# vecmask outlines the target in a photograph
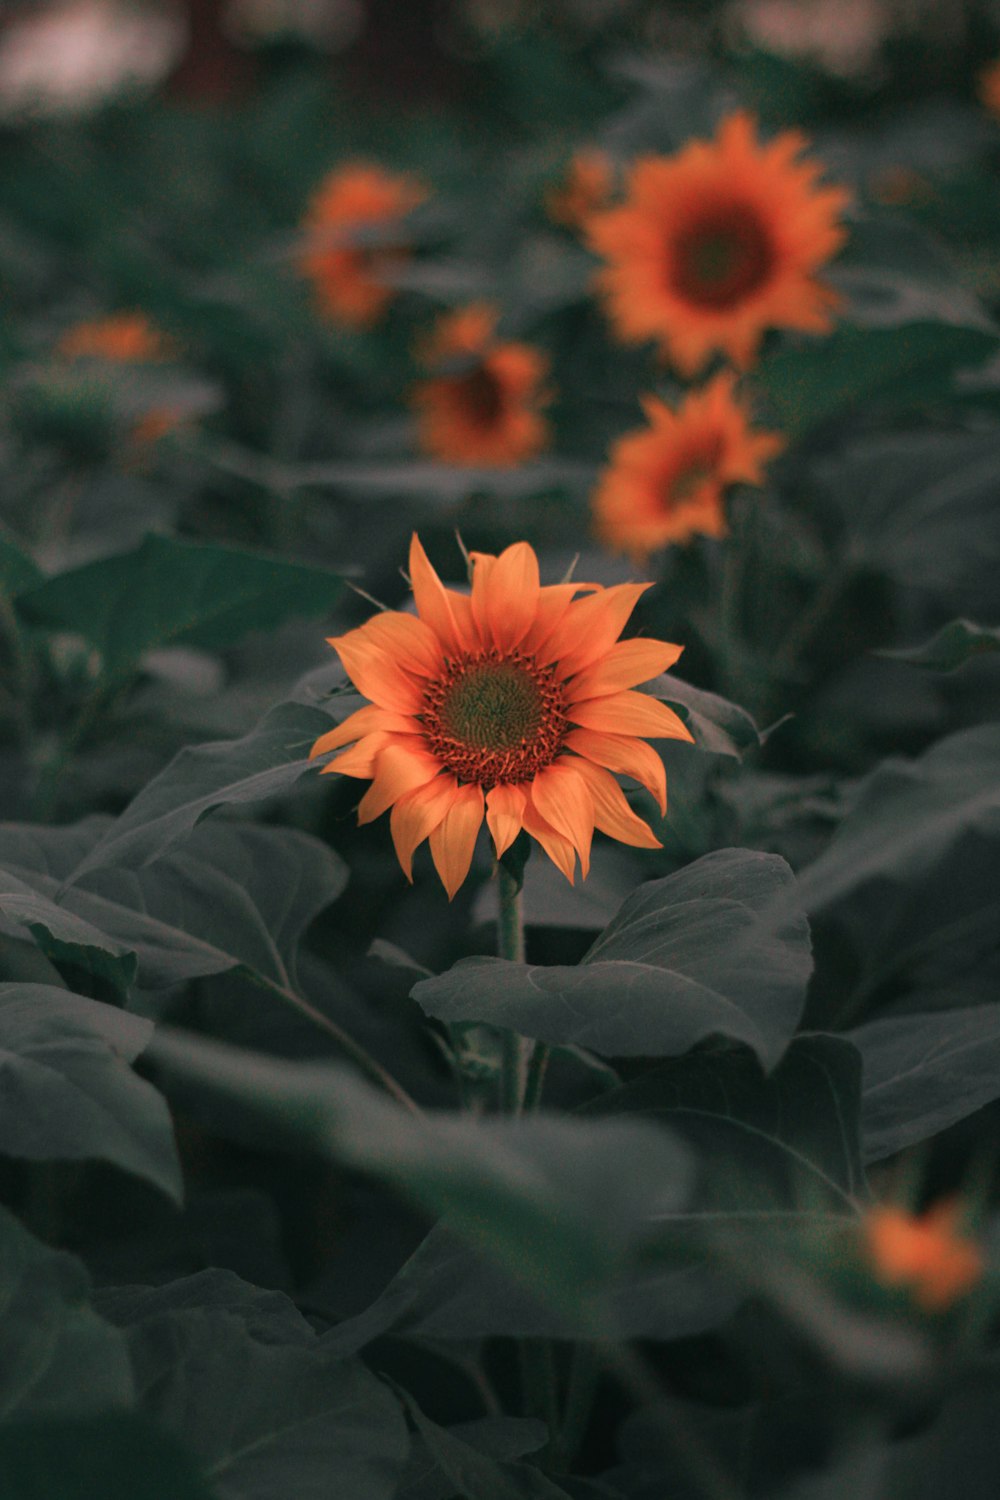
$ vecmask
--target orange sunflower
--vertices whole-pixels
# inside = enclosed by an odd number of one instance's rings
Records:
[[[539,410],[551,397],[540,385],[548,368],[544,355],[525,343],[496,339],[497,310],[486,304],[474,304],[441,318],[423,352],[424,361],[432,368],[460,365],[456,373],[441,373],[416,385],[411,398],[417,412],[419,443],[425,452],[447,463],[514,467],[535,456],[548,441],[548,428]]]
[[[663,763],[646,738],[693,739],[672,709],[634,687],[672,666],[683,648],[662,641],[618,638],[646,584],[621,584],[609,588],[572,582],[541,587],[536,555],[528,543],[516,543],[498,556],[473,553],[471,595],[444,588],[415,534],[408,559],[417,615],[387,610],[331,642],[352,681],[370,702],[315,742],[312,756],[349,746],[322,770],[372,780],[358,807],[359,823],[367,823],[391,808],[391,833],[406,878],[411,880],[413,851],[425,840],[450,899],[465,879],[484,816],[499,858],[525,829],[572,883],[577,854],[585,877],[595,828],[633,847],[660,847],[648,826],[633,812],[612,772],[628,775],[648,789],[665,812],[666,787]]]
[[[589,245],[609,262],[597,281],[620,339],[633,344],[656,338],[665,354],[686,377],[695,376],[717,350],[743,368],[753,361],[765,329],[776,327],[819,332],[828,331],[835,294],[815,278],[816,271],[841,247],[847,235],[838,218],[850,199],[845,188],[816,186],[822,169],[817,163],[795,161],[808,142],[798,131],[785,131],[761,146],[752,117],[741,111],[723,121],[714,142],[692,142],[673,157],[651,157],[638,161],[630,174],[627,199],[622,205],[590,216],[586,228]]]
[[[310,200],[304,221],[311,243],[298,260],[300,272],[312,281],[320,308],[335,324],[352,329],[366,329],[379,321],[394,296],[394,289],[379,278],[381,273],[404,261],[408,252],[403,244],[353,244],[355,233],[377,225],[391,226],[427,198],[426,188],[411,176],[390,174],[373,165],[353,162],[331,172],[320,184]]]
[[[549,190],[545,200],[546,210],[551,219],[572,229],[581,229],[591,215],[606,206],[611,196],[614,184],[614,169],[610,158],[602,151],[595,149],[577,151],[570,160],[563,182]]]
[[[865,1248],[878,1280],[888,1286],[907,1286],[919,1306],[930,1313],[945,1310],[971,1290],[982,1277],[984,1266],[983,1254],[978,1245],[958,1234],[959,1204],[949,1201],[936,1204],[921,1216],[913,1216],[897,1206],[883,1205],[870,1210],[864,1222]]]
[[[171,343],[143,312],[123,312],[96,320],[82,322],[65,331],[56,347],[59,355],[67,359],[89,358],[102,359],[116,363],[149,363],[169,359],[174,352]]]
[[[686,541],[697,532],[720,538],[727,530],[723,502],[725,490],[734,483],[762,484],[764,464],[785,446],[779,434],[751,429],[747,407],[733,394],[735,376],[723,371],[702,389],[687,396],[675,411],[654,396],[642,400],[649,427],[622,436],[612,448],[610,465],[601,476],[592,501],[594,533],[603,544],[640,562],[667,543]]]
[[[1000,58],[992,63],[979,74],[978,85],[978,93],[981,102],[992,114],[1000,116]]]

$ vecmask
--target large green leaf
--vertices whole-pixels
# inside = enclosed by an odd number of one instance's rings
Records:
[[[880,655],[936,671],[952,671],[978,655],[1000,651],[1000,627],[987,628],[964,619],[957,619],[944,626],[930,639],[915,647],[902,649],[880,651]]]
[[[200,1099],[218,1125],[220,1105],[238,1106],[240,1115],[266,1124],[269,1138],[306,1143],[358,1169],[380,1177],[447,1220],[453,1229],[539,1296],[591,1331],[607,1327],[606,1292],[634,1256],[653,1214],[679,1208],[686,1200],[691,1180],[691,1159],[667,1131],[640,1121],[590,1121],[544,1116],[512,1120],[442,1113],[412,1114],[391,1103],[344,1068],[301,1067],[182,1034],[160,1031],[154,1042],[154,1058],[183,1090],[189,1109]]]
[[[859,1027],[849,1034],[861,1054],[863,1066],[862,1116],[864,1153],[867,1160],[878,1160],[934,1135],[1000,1097],[1000,1014],[994,1004],[968,1008],[888,1017]]]
[[[767,1067],[774,1065],[795,1029],[811,968],[809,929],[795,899],[793,873],[781,857],[745,850],[721,850],[700,859],[671,876],[646,884],[633,893],[578,966],[533,966],[489,958],[464,959],[444,974],[417,983],[412,994],[427,1013],[446,1022],[488,1022],[549,1043],[578,1045],[608,1056],[671,1056],[686,1052],[700,1041],[719,1035],[749,1044]],[[781,919],[763,920],[779,899],[783,903]]]
[[[694,735],[696,744],[707,751],[740,759],[749,751],[760,746],[760,734],[754,720],[745,710],[716,694],[695,687],[670,673],[664,673],[643,685],[642,691],[667,702],[676,709]]]
[[[146,651],[168,645],[218,647],[231,644],[250,631],[272,629],[292,616],[329,614],[341,588],[340,576],[326,570],[213,544],[154,535],[147,536],[137,550],[88,563],[20,593],[16,606],[29,623],[79,633],[100,651],[106,676],[114,680],[132,672]]]
[[[286,1494],[300,1500],[391,1500],[408,1453],[406,1426],[398,1404],[386,1388],[358,1361],[344,1362],[330,1356],[291,1302],[278,1293],[265,1293],[225,1273],[211,1272],[158,1288],[129,1288],[104,1294],[102,1304],[114,1320],[127,1327],[140,1407],[196,1454],[214,1491],[225,1500],[270,1500]]]
[[[24,590],[41,581],[43,575],[29,555],[7,534],[0,522],[0,597],[10,598]]]
[[[427,1418],[414,1401],[409,1400],[407,1409],[421,1438],[440,1469],[450,1482],[454,1492],[465,1500],[567,1500],[566,1493],[538,1469],[528,1465],[499,1461]]]
[[[149,1421],[132,1411],[73,1418],[55,1414],[46,1419],[0,1424],[0,1462],[5,1500],[118,1500],[138,1500],[137,1479],[141,1475],[141,1500],[212,1500],[219,1494],[209,1489],[186,1451]]]
[[[874,404],[904,408],[947,397],[952,392],[955,370],[982,363],[996,350],[996,336],[985,330],[923,320],[892,327],[882,328],[843,325],[828,337],[799,346],[783,348],[762,363],[755,378],[783,431],[797,437],[826,421]]]
[[[46,956],[54,963],[78,967],[110,986],[123,1003],[136,974],[136,959],[134,953],[80,916],[59,905],[8,868],[0,868],[0,911],[32,932]]]
[[[0,985],[0,1072],[4,1081],[3,1108],[0,1112],[0,1152],[33,1160],[105,1160],[146,1179],[174,1198],[181,1196],[181,1178],[169,1112],[161,1095],[127,1066],[143,1052],[153,1032],[152,1023],[120,1009],[44,984],[13,983]]]
[[[0,1418],[65,1415],[131,1404],[134,1390],[125,1338],[92,1309],[89,1293],[89,1278],[81,1263],[69,1254],[49,1248],[33,1238],[6,1209],[0,1208],[0,1346]]]
[[[256,803],[286,791],[306,772],[318,768],[309,759],[309,750],[317,737],[331,728],[330,716],[317,709],[288,702],[272,710],[254,729],[240,739],[183,748],[156,778],[143,789],[64,879],[75,882],[88,872],[107,865],[136,868],[150,863],[190,832],[197,823],[217,806]]]

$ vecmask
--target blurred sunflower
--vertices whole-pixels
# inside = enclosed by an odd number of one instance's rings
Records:
[[[976,1244],[958,1233],[960,1207],[954,1200],[936,1204],[921,1216],[913,1216],[898,1206],[881,1205],[869,1210],[863,1224],[864,1243],[867,1257],[877,1279],[884,1285],[907,1287],[917,1304],[928,1312],[943,1311],[967,1294],[981,1279],[984,1268],[983,1253]]]
[[[416,385],[411,398],[418,417],[418,439],[424,452],[449,464],[515,467],[536,455],[548,442],[548,428],[539,410],[551,397],[540,385],[548,367],[545,356],[527,344],[496,339],[497,311],[486,304],[474,304],[441,318],[422,352],[425,364],[442,372]]]
[[[650,426],[622,436],[612,448],[609,465],[603,472],[592,500],[594,533],[603,544],[640,562],[668,543],[685,541],[697,533],[723,537],[727,530],[723,501],[726,489],[735,483],[762,484],[764,464],[784,447],[784,439],[776,433],[752,430],[747,407],[734,395],[734,375],[723,371],[702,389],[687,396],[675,411],[654,396],[642,402]]]
[[[575,153],[570,161],[563,181],[548,191],[545,201],[546,211],[553,221],[573,229],[582,229],[590,215],[607,206],[614,184],[614,169],[610,159],[602,150],[586,149]]]
[[[484,815],[499,858],[523,829],[533,837],[572,883],[577,855],[586,876],[594,827],[631,846],[660,847],[648,826],[632,811],[612,772],[628,775],[648,789],[665,812],[666,786],[663,763],[646,738],[693,739],[683,722],[668,706],[632,689],[675,663],[683,648],[663,641],[618,638],[646,584],[621,584],[609,588],[572,582],[541,587],[536,555],[528,543],[516,543],[498,556],[473,553],[471,595],[444,588],[415,535],[408,559],[417,615],[386,611],[330,642],[359,691],[372,701],[314,743],[312,756],[349,746],[322,771],[373,780],[357,808],[359,823],[367,823],[391,807],[391,832],[401,867],[411,880],[413,851],[428,837],[435,866],[450,898],[466,878]]]
[[[334,323],[353,330],[371,327],[381,319],[396,292],[380,278],[380,274],[407,259],[408,251],[403,243],[353,243],[351,239],[376,226],[391,226],[426,199],[428,190],[412,176],[391,174],[374,165],[351,163],[334,170],[323,179],[311,198],[303,222],[310,241],[297,262],[301,273],[312,282],[320,309]]]
[[[1000,116],[1000,58],[981,71],[978,80],[978,93],[980,101],[994,115]]]
[[[657,338],[663,352],[686,378],[696,375],[716,350],[744,368],[753,361],[765,330],[776,327],[818,332],[828,331],[835,295],[814,274],[843,244],[847,234],[838,219],[850,199],[846,188],[816,186],[822,167],[816,163],[795,161],[808,142],[798,131],[784,131],[764,146],[758,143],[754,119],[740,111],[723,120],[715,140],[692,142],[673,157],[650,157],[637,162],[630,175],[626,202],[588,218],[585,229],[590,246],[609,262],[597,280],[616,332],[624,342],[638,343]]]
[[[101,359],[116,363],[148,363],[166,360],[172,357],[174,350],[171,342],[142,312],[123,312],[100,319],[81,322],[68,329],[56,344],[56,353],[66,359]]]

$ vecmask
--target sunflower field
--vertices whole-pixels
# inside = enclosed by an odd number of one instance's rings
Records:
[[[1000,11],[990,0],[727,0],[726,4],[497,0],[133,1],[44,0],[0,13],[0,1500],[997,1500],[1000,1469]],[[67,60],[104,66],[135,26],[159,61],[73,96]]]

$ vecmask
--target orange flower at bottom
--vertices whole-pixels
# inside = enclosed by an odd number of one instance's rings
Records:
[[[424,361],[433,368],[457,363],[462,366],[455,374],[443,373],[416,385],[411,398],[417,412],[419,443],[425,452],[447,463],[514,467],[535,456],[548,440],[548,427],[538,410],[550,397],[540,386],[548,365],[543,355],[525,343],[496,340],[497,311],[486,304],[475,304],[442,318],[424,349]]]
[[[102,359],[116,363],[150,363],[169,359],[173,352],[171,343],[143,312],[118,313],[98,320],[81,322],[66,331],[56,346],[59,355],[67,359],[89,358]]]
[[[720,537],[727,531],[722,498],[727,487],[739,482],[756,485],[763,483],[763,465],[785,446],[779,434],[751,430],[747,408],[733,395],[734,376],[722,372],[703,389],[686,397],[675,411],[653,396],[642,402],[650,427],[624,435],[612,448],[610,465],[601,476],[592,501],[595,534],[605,545],[640,560],[669,543],[687,541],[695,532]]]
[[[634,688],[673,665],[683,648],[656,640],[618,638],[647,583],[605,587],[571,582],[541,587],[536,554],[526,542],[510,546],[498,557],[474,552],[471,595],[444,588],[415,535],[408,559],[417,615],[388,610],[330,642],[359,691],[372,701],[315,742],[311,754],[342,750],[322,771],[372,780],[357,809],[363,825],[391,808],[391,831],[400,864],[411,881],[413,852],[425,838],[450,899],[468,874],[479,829],[486,818],[498,859],[524,829],[572,883],[577,855],[585,877],[595,828],[633,847],[661,847],[647,825],[632,811],[613,773],[626,774],[648,789],[665,812],[666,786],[663,763],[647,738],[693,739],[671,708]]]
[[[945,1310],[971,1290],[981,1278],[984,1268],[983,1255],[978,1246],[957,1234],[959,1207],[955,1202],[944,1202],[936,1205],[921,1216],[912,1216],[899,1207],[884,1205],[869,1211],[864,1224],[865,1248],[876,1277],[886,1286],[907,1286],[920,1307],[929,1312]]]
[[[349,329],[368,329],[380,320],[396,292],[379,275],[405,259],[408,253],[404,244],[367,244],[351,242],[357,231],[381,225],[390,226],[424,201],[428,192],[412,177],[387,173],[377,166],[351,162],[327,175],[311,198],[303,223],[311,242],[298,261],[300,272],[312,282],[321,311],[333,322]]]
[[[978,81],[978,92],[981,103],[992,113],[1000,117],[1000,58],[991,64],[980,73]]]

